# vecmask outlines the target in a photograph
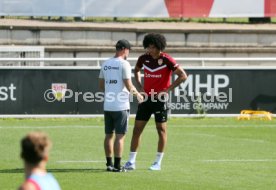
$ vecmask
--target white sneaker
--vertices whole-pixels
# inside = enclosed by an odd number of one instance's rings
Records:
[[[149,170],[157,171],[161,170],[161,165],[156,162],[154,162],[149,168]]]
[[[136,168],[135,163],[132,163],[128,161],[128,163],[127,161],[124,167],[126,170],[135,170]]]
[[[107,166],[106,170],[109,172],[113,171],[113,166]]]

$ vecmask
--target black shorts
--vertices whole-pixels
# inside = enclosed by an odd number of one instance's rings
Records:
[[[121,111],[104,111],[105,129],[105,134],[113,134],[115,130],[116,135],[117,134],[124,134],[127,132],[129,117],[129,110],[125,110]]]
[[[148,100],[138,105],[138,109],[136,115],[136,120],[148,121],[153,113],[155,117],[155,122],[161,123],[166,122],[167,122],[168,112],[168,110],[167,101],[163,101],[155,100],[156,102],[153,101],[149,98]]]

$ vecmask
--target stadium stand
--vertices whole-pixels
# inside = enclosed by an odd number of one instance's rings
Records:
[[[0,19],[0,46],[41,46],[45,48],[45,58],[86,58],[97,57],[102,58],[112,56],[114,44],[118,39],[127,38],[134,46],[130,57],[136,57],[144,51],[141,42],[145,34],[149,32],[158,32],[162,33],[166,36],[168,45],[166,51],[174,57],[192,57],[196,58],[205,57],[227,58],[240,57],[246,58],[259,57],[275,57],[276,33],[276,26],[267,24],[260,25],[250,24],[221,24],[199,23],[187,23],[183,22],[175,23],[150,22],[126,23],[99,23],[77,22],[56,22],[32,20],[4,19]],[[254,65],[275,66],[275,61],[234,62],[215,62],[209,61],[206,65],[214,66],[219,65],[232,65],[238,66]],[[46,67],[48,65],[54,66],[58,65],[63,66],[90,66],[97,65],[96,61],[79,62],[77,61],[61,61],[57,62],[45,62]],[[194,66],[203,64],[200,61],[191,63],[180,61],[181,64],[190,65]],[[134,59],[131,63],[135,64]]]

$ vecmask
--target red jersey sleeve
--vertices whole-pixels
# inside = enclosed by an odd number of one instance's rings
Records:
[[[179,63],[178,65],[175,60],[170,56],[167,54],[165,54],[163,55],[166,60],[167,66],[170,70],[174,71],[179,67]]]

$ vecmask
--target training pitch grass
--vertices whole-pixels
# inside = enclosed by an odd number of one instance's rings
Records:
[[[48,171],[52,172],[64,190],[84,190],[88,189],[119,190],[139,189],[146,190],[186,190],[220,190],[225,189],[230,190],[250,190],[254,189],[265,190],[276,189],[276,121],[238,121],[234,118],[211,118],[195,119],[171,118],[168,122],[168,141],[161,171],[149,171],[148,168],[154,160],[156,152],[157,134],[152,120],[146,127],[142,137],[142,143],[137,156],[136,170],[132,172],[120,173],[109,173],[105,171],[105,158],[103,148],[104,131],[102,118],[92,119],[0,119],[0,190],[15,190],[24,179],[23,165],[19,157],[19,141],[29,131],[37,130],[46,132],[54,142],[48,165]],[[123,160],[126,161],[128,157],[130,141],[133,127],[133,119],[131,119],[129,131],[126,140]]]

